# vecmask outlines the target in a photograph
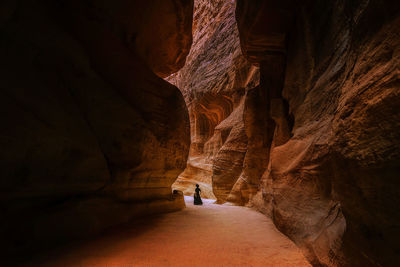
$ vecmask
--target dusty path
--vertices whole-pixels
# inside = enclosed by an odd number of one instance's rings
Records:
[[[294,266],[298,267],[310,266],[296,246],[275,228],[271,221],[263,215],[248,208],[231,206],[211,204],[212,200],[205,200],[204,206],[194,206],[192,202],[193,198],[185,197],[187,208],[182,211],[162,215],[152,220],[143,220],[139,225],[135,224],[109,233],[102,237],[84,244],[71,246],[62,252],[54,252],[47,256],[47,259],[35,260],[34,265],[55,267],[60,266],[107,266],[111,267],[146,266],[253,266]]]

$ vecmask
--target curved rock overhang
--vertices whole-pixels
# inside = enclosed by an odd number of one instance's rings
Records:
[[[36,250],[73,239],[84,238],[99,233],[108,227],[127,222],[140,215],[184,208],[183,196],[171,193],[171,185],[185,167],[190,145],[189,118],[183,96],[177,88],[160,78],[171,74],[183,66],[192,42],[193,1],[182,0],[134,1],[15,1],[11,0],[0,3],[0,30],[3,37],[0,43],[1,70],[0,77],[2,118],[0,146],[1,206],[3,210],[1,226],[2,251],[10,255]]]

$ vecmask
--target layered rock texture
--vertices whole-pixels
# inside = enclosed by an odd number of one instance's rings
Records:
[[[185,0],[133,1],[17,1],[9,0],[0,2],[0,57],[2,62],[0,74],[1,114],[0,162],[2,219],[1,223],[2,251],[8,253],[52,244],[97,233],[109,226],[125,222],[140,214],[177,210],[184,206],[182,195],[171,193],[171,185],[185,168],[190,144],[189,119],[184,100],[179,90],[162,79],[183,66],[192,41],[193,2]]]
[[[239,38],[235,18],[235,1],[220,0],[216,1],[195,0],[193,28],[193,46],[187,58],[186,65],[177,73],[166,79],[177,86],[182,92],[189,110],[191,134],[191,145],[189,159],[186,168],[172,187],[182,190],[187,195],[193,194],[196,183],[200,184],[203,197],[216,198],[222,203],[227,199],[234,185],[241,175],[248,143],[243,119],[247,90],[256,86],[259,79],[258,68],[248,63],[241,53]]]
[[[298,4],[293,1],[247,1],[239,0],[236,13],[243,53],[250,62],[260,65],[261,78],[260,84],[269,107],[267,128],[274,131],[269,143],[268,167],[262,176],[258,194],[251,200],[251,204],[271,216],[279,229],[297,243],[313,266],[396,266],[400,261],[398,240],[400,236],[399,221],[400,212],[397,202],[400,195],[399,183],[400,165],[400,119],[398,111],[400,104],[400,30],[399,2],[388,1],[314,1]]]
[[[177,74],[168,78],[182,90],[189,109],[192,139],[189,161],[185,170],[174,185],[192,195],[194,183],[201,183],[207,196],[215,197],[218,201],[253,206],[272,218],[277,227],[297,243],[313,266],[398,266],[400,246],[397,241],[400,236],[398,200],[400,196],[399,184],[400,162],[400,118],[398,114],[400,85],[400,35],[400,4],[395,1],[305,1],[237,0],[236,13],[237,27],[232,19],[233,1],[199,1],[195,2],[194,41],[186,66]],[[235,28],[239,30],[239,41]]]

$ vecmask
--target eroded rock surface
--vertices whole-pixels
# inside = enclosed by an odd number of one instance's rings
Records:
[[[195,10],[194,45],[186,66],[176,75],[169,78],[182,89],[190,114],[192,138],[191,151],[187,167],[175,185],[192,195],[195,182],[202,182],[207,189],[207,195],[212,190],[218,201],[253,206],[272,218],[277,227],[295,242],[314,266],[395,266],[398,261],[399,209],[396,204],[399,197],[398,177],[400,162],[399,148],[400,128],[397,108],[399,104],[399,26],[399,4],[392,1],[339,1],[317,2],[255,0],[251,1],[238,0],[236,11],[236,17],[240,40],[229,37],[236,31],[230,19],[230,12],[223,13],[230,5],[229,1],[197,2]],[[259,67],[259,76],[251,72],[256,70],[243,61],[234,42],[239,42],[243,55],[249,63]],[[231,73],[241,73],[240,86],[231,86]],[[241,61],[228,61],[227,49]]]
[[[183,196],[171,194],[171,185],[185,167],[189,148],[189,119],[183,96],[177,88],[161,79],[182,67],[191,44],[191,33],[193,1],[18,1],[1,2],[0,27],[1,34],[0,49],[2,63],[0,68],[1,122],[0,156],[2,221],[1,230],[3,252],[22,251],[95,234],[109,226],[125,222],[140,214],[176,210],[184,207]]]
[[[199,0],[195,2],[193,29],[193,45],[184,68],[167,79],[173,83],[182,91],[189,110],[191,129],[191,147],[187,167],[175,183],[173,187],[184,191],[188,195],[193,195],[195,183],[199,183],[204,197],[217,199],[222,202],[226,200],[239,177],[242,171],[242,167],[248,142],[243,119],[246,91],[258,84],[258,68],[251,66],[244,58],[241,53],[235,17],[235,1],[207,1]]]
[[[399,218],[400,211],[396,201],[399,197],[400,149],[400,118],[398,113],[400,85],[400,38],[398,30],[400,26],[399,4],[392,1],[338,1],[297,3],[293,1],[245,1],[239,0],[236,13],[243,52],[249,61],[260,65],[261,78],[260,86],[264,91],[269,108],[267,123],[274,132],[269,144],[268,167],[262,176],[258,195],[251,200],[251,204],[272,217],[279,229],[297,243],[313,266],[395,266],[400,262],[398,239],[400,235]]]

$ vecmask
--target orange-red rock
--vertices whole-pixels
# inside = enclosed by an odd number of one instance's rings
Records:
[[[222,202],[226,200],[241,173],[248,141],[245,131],[243,117],[246,89],[254,87],[258,81],[258,70],[247,62],[241,53],[234,13],[235,5],[233,1],[209,1],[199,0],[195,2],[193,29],[193,45],[185,66],[177,73],[167,79],[173,83],[182,91],[188,106],[191,124],[191,148],[187,167],[173,186],[183,191],[188,195],[193,194],[195,184],[199,183],[204,197],[215,198]]]
[[[273,218],[279,229],[297,243],[314,266],[395,266],[399,261],[399,209],[395,203],[400,193],[398,178],[400,162],[399,146],[400,120],[395,107],[400,105],[399,94],[400,38],[398,34],[400,5],[392,1],[344,2],[339,1],[298,3],[294,1],[239,1],[236,14],[239,27],[242,49],[249,61],[260,65],[261,77],[260,85],[269,97],[270,113],[266,116],[272,119],[275,125],[270,147],[268,168],[263,175],[258,194],[250,201],[253,205]]]
[[[188,166],[175,185],[191,194],[195,183],[206,177],[211,177],[213,191],[219,202],[227,201],[244,205],[251,205],[271,217],[280,230],[296,242],[311,263],[316,266],[392,266],[399,261],[397,254],[398,220],[398,209],[394,203],[399,193],[395,177],[399,171],[399,120],[395,108],[399,103],[399,37],[395,30],[399,25],[399,5],[389,2],[370,1],[364,5],[358,2],[346,3],[332,2],[324,4],[289,1],[238,1],[236,11],[242,53],[249,62],[260,67],[260,85],[256,87],[254,83],[243,91],[238,90],[237,104],[231,104],[220,96],[230,97],[231,86],[218,82],[226,71],[218,72],[219,68],[229,69],[236,65],[223,59],[225,48],[237,47],[223,33],[213,36],[207,34],[216,28],[228,32],[227,22],[207,9],[219,8],[219,4],[206,5],[200,1],[195,17],[210,20],[209,13],[219,19],[206,30],[196,32],[193,48],[186,66],[179,74],[171,78],[183,92],[191,114],[192,144]],[[209,44],[205,50],[204,43]]]

